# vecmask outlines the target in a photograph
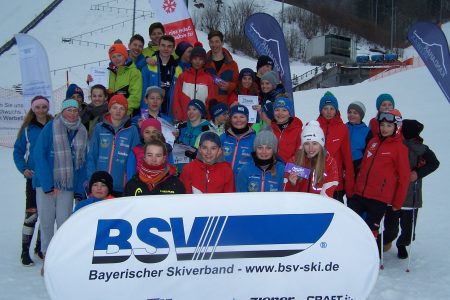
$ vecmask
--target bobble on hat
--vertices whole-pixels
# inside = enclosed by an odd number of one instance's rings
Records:
[[[361,119],[362,121],[365,115],[366,109],[363,103],[359,101],[353,101],[348,107],[347,113],[350,109],[353,109],[358,112],[358,113],[361,117]]]
[[[262,145],[266,145],[272,148],[272,149],[275,155],[276,154],[278,149],[278,141],[270,127],[265,127],[256,135],[253,146],[253,150],[256,151],[257,147]]]
[[[89,184],[89,192],[92,192],[92,186],[97,182],[101,182],[105,184],[108,188],[108,193],[111,193],[113,190],[113,179],[109,173],[105,171],[98,171],[94,173],[93,173],[90,179]]]
[[[301,141],[302,145],[307,142],[309,141],[314,142],[318,142],[323,148],[325,144],[325,140],[323,131],[320,126],[319,122],[315,121],[317,120],[312,120],[305,125],[302,130],[301,137]]]
[[[125,60],[129,59],[128,58],[128,53],[127,49],[123,44],[119,43],[115,43],[109,48],[108,53],[110,60],[112,56],[113,55],[117,53],[118,53],[125,57]]]
[[[201,43],[196,43],[191,53],[190,60],[192,61],[194,57],[199,57],[206,61],[206,52]]]
[[[142,136],[146,128],[151,126],[152,127],[156,128],[159,132],[162,132],[162,127],[160,121],[154,118],[149,118],[145,120],[141,123],[141,127],[140,129]]]
[[[334,107],[337,112],[338,110],[338,103],[337,99],[331,92],[327,91],[321,99],[320,102],[319,108],[319,112],[321,112],[323,108],[327,105],[330,105]]]
[[[394,109],[395,107],[395,102],[392,96],[392,95],[385,93],[379,95],[376,100],[376,105],[377,111],[379,111],[382,103],[385,101],[388,101],[392,103]]]
[[[108,110],[110,110],[113,104],[119,104],[125,107],[125,110],[128,110],[128,102],[127,98],[124,95],[120,94],[116,94],[118,95],[114,95],[109,101],[108,108]]]

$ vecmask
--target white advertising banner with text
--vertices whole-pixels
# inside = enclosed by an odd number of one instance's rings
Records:
[[[45,264],[45,280],[47,289],[52,299],[165,299],[178,300],[218,299],[231,300],[274,299],[292,300],[309,299],[326,299],[357,300],[367,298],[377,279],[379,267],[378,251],[372,234],[362,219],[349,209],[333,199],[311,194],[282,192],[284,193],[244,193],[129,197],[103,201],[83,208],[68,219],[54,236],[47,253]]]

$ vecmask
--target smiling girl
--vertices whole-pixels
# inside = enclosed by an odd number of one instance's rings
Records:
[[[307,179],[301,178],[291,171],[288,176],[288,181],[285,188],[286,191],[294,191],[312,193],[333,197],[334,192],[338,184],[339,179],[337,166],[335,161],[324,147],[325,143],[324,134],[318,122],[316,121],[311,121],[303,128],[301,137],[302,147],[297,151],[294,163],[298,166],[305,168],[310,169],[310,174]]]

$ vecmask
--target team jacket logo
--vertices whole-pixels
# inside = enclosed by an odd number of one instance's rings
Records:
[[[132,225],[127,220],[119,219],[102,219],[98,220],[97,230],[92,263],[97,264],[120,263],[126,261],[132,254],[142,263],[158,263],[166,259],[170,252],[169,242],[157,233],[170,232],[173,240],[175,254],[178,261],[242,258],[283,257],[296,254],[308,248],[318,241],[327,230],[333,218],[334,213],[318,213],[314,214],[251,215],[237,216],[221,216],[195,217],[190,232],[186,232],[183,218],[177,217],[167,220],[160,218],[146,218],[139,222],[134,233]],[[137,236],[141,243],[133,246],[130,241],[133,234]]]

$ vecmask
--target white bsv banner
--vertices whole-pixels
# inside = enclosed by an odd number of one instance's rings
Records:
[[[52,89],[48,59],[46,51],[42,44],[36,39],[29,35],[20,33],[15,35],[15,37],[19,50],[22,84],[24,107],[26,112],[30,108],[31,100],[35,96],[40,95],[45,96],[50,102],[50,113],[54,114],[54,106],[52,102]]]
[[[45,280],[47,289],[52,299],[73,299],[202,300],[218,299],[233,300],[355,300],[367,298],[377,279],[379,266],[378,250],[372,234],[361,218],[337,201],[309,193],[244,193],[130,197],[103,201],[83,208],[68,219],[55,235],[48,250],[45,262]]]

